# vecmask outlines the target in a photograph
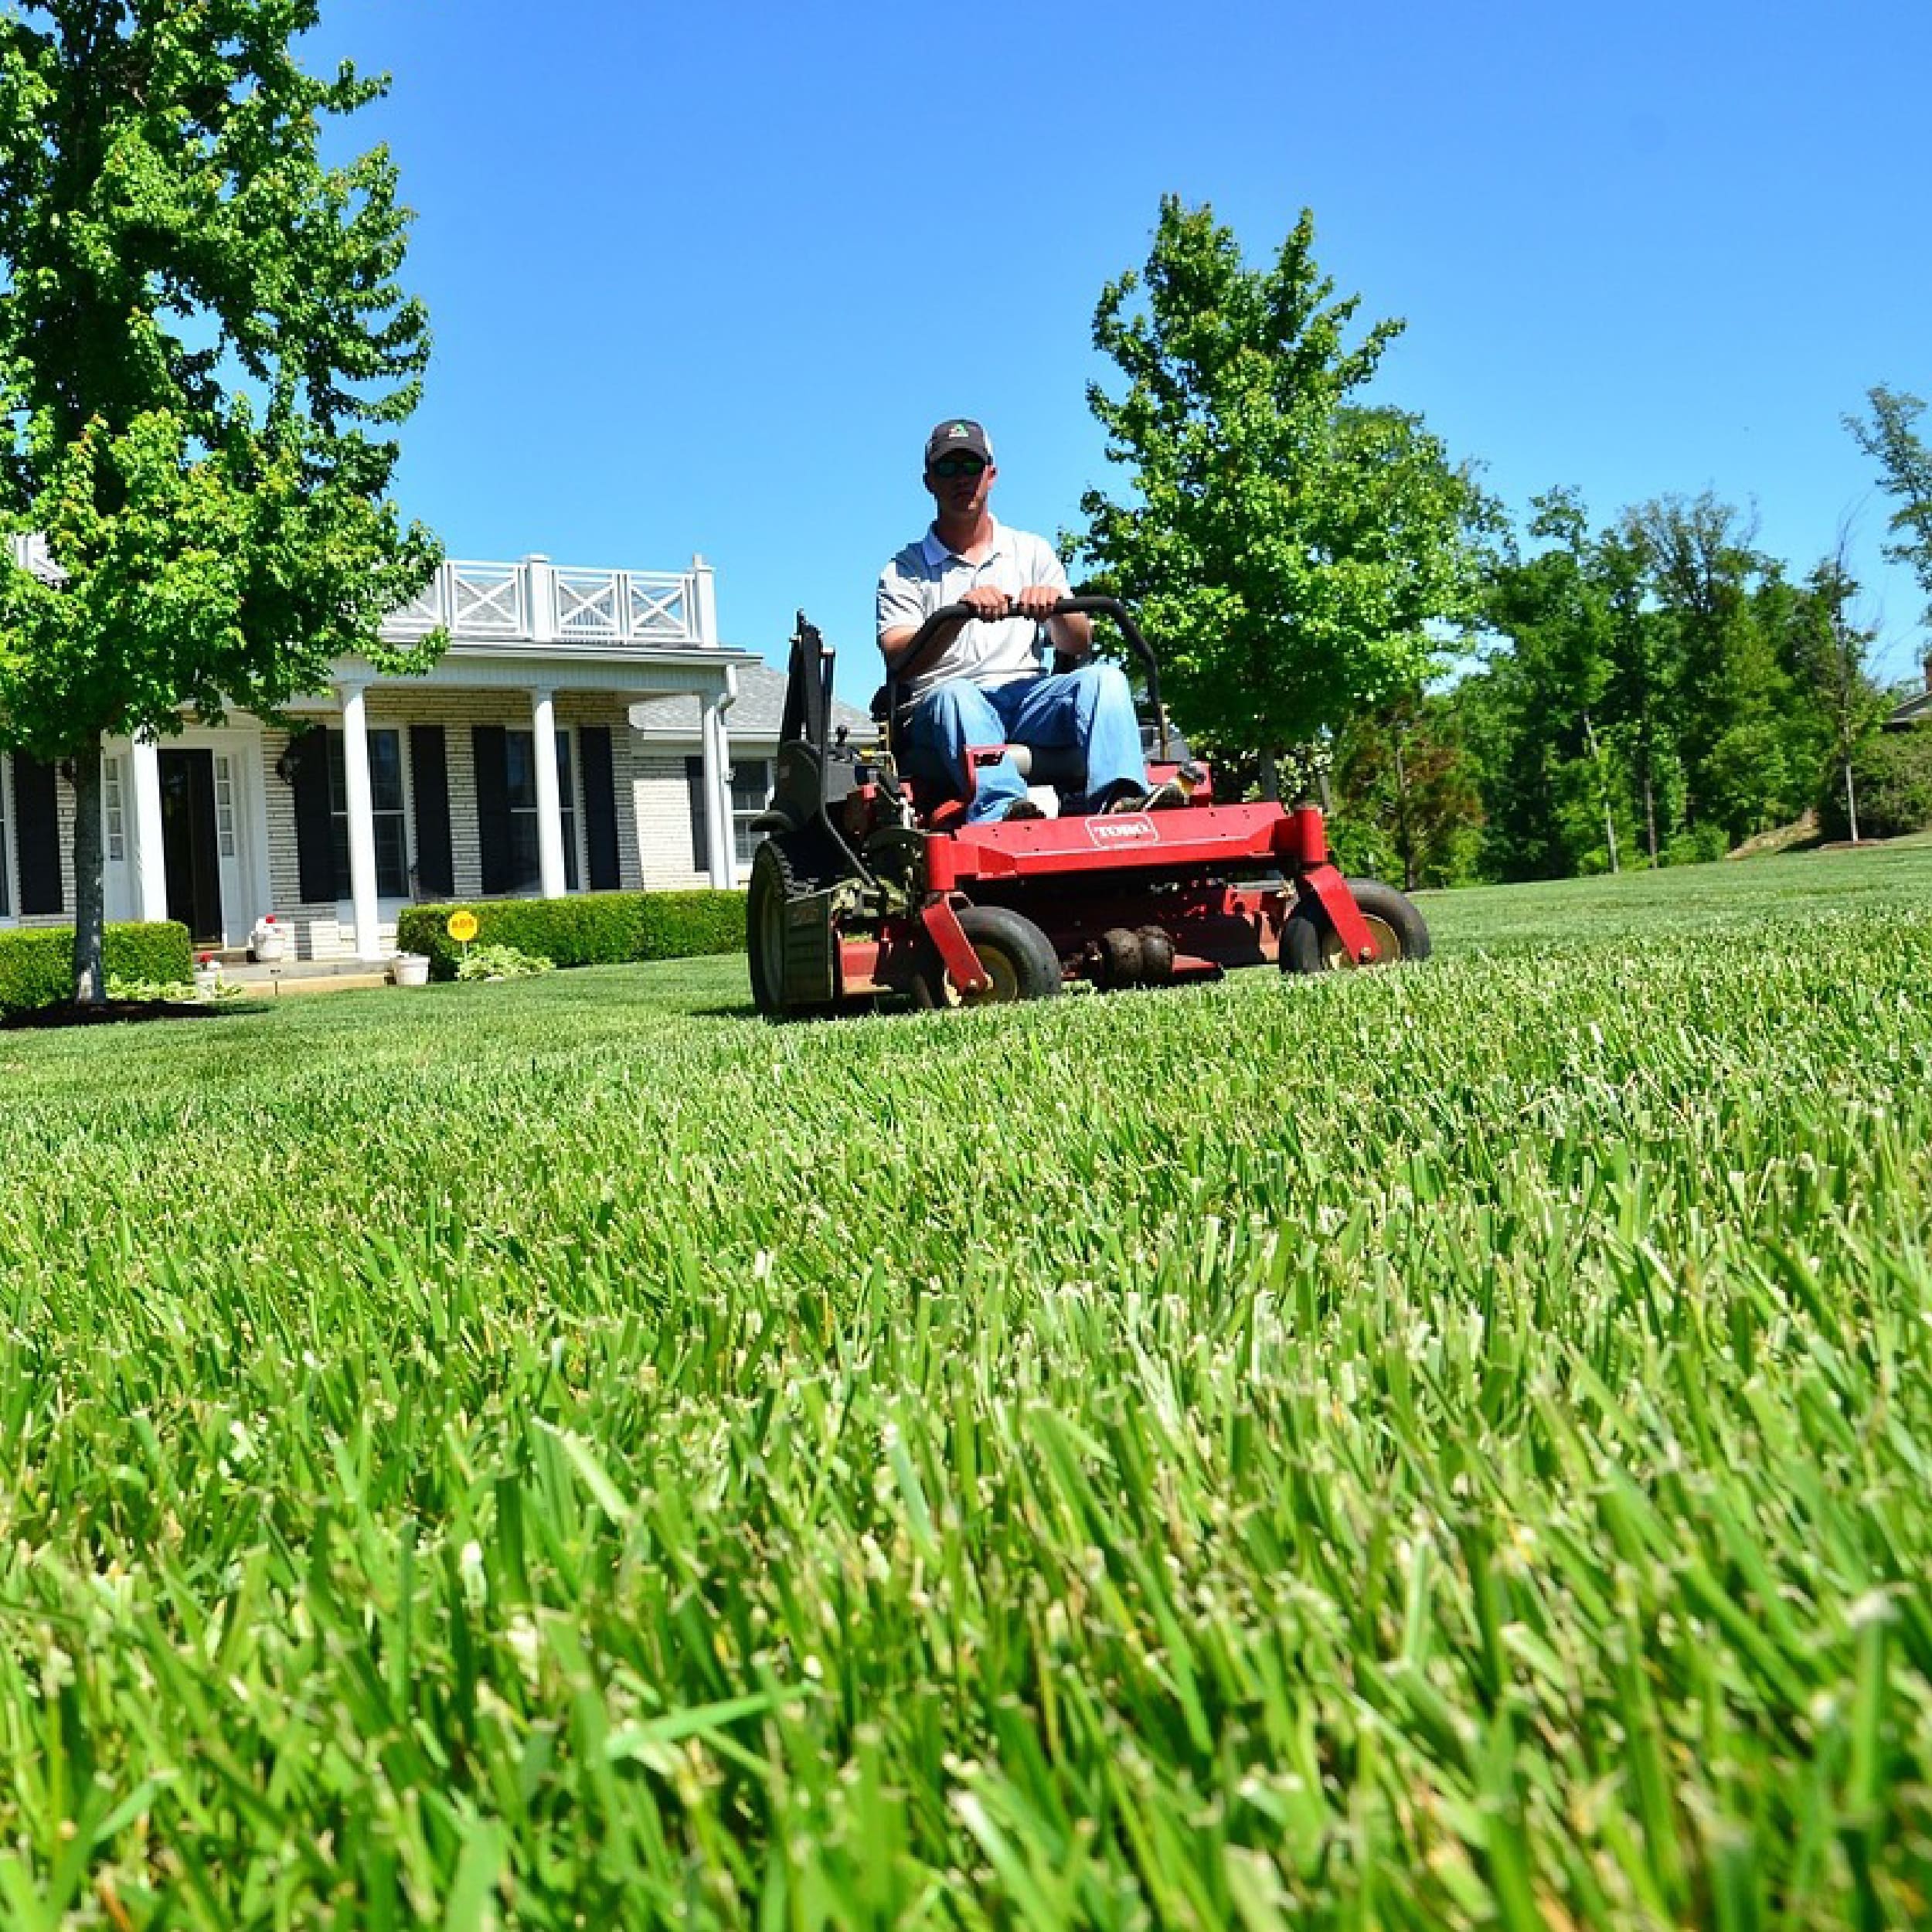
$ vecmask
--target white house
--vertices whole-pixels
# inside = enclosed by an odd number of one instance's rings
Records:
[[[736,883],[729,716],[741,674],[764,670],[757,657],[719,642],[713,572],[700,558],[679,573],[565,568],[536,555],[512,563],[445,563],[422,597],[383,625],[385,639],[403,642],[444,626],[451,643],[423,676],[387,677],[361,659],[338,662],[328,689],[292,706],[293,732],[236,713],[217,728],[190,716],[177,736],[106,743],[103,798],[107,918],[180,920],[202,946],[239,948],[264,913],[294,928],[298,957],[378,959],[393,950],[396,915],[413,900],[560,896],[583,890]],[[57,770],[17,754],[0,760],[0,926],[71,920],[73,790]],[[676,702],[678,730],[668,735],[632,728],[633,706]],[[9,539],[17,562],[56,575],[36,541]]]
[[[649,699],[632,705],[629,716],[642,758],[662,773],[665,760],[682,759],[689,835],[682,849],[668,838],[658,841],[645,853],[648,884],[685,883],[676,869],[708,873],[713,869],[709,825],[704,804],[710,792],[701,756],[702,716],[701,700],[689,695]],[[729,795],[733,872],[738,883],[747,881],[757,835],[750,828],[770,799],[787,682],[786,674],[761,662],[737,668],[736,697],[730,713],[730,770]],[[831,722],[862,741],[870,729],[869,714],[835,698]]]
[[[1923,689],[1903,698],[1883,722],[1886,730],[1908,730],[1932,723],[1932,654],[1928,654],[1923,662]]]

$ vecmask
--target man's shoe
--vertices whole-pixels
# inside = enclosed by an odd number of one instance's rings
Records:
[[[1043,819],[1046,815],[1041,807],[1029,797],[1022,795],[1011,801],[999,818],[1002,822],[1020,820]]]
[[[1185,806],[1189,801],[1185,793],[1177,782],[1171,780],[1161,782],[1144,792],[1128,792],[1109,803],[1105,808],[1106,814],[1140,813]]]

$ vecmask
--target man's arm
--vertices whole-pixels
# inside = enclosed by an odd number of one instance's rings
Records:
[[[898,672],[910,643],[925,620],[922,615],[917,622],[893,621],[900,614],[895,599],[889,596],[886,585],[881,583],[878,643],[889,672]],[[970,607],[975,617],[992,621],[1006,617],[1011,607],[1006,594],[991,586],[978,586],[965,591],[957,600]],[[941,658],[970,617],[950,619],[936,631],[937,641],[928,653],[928,662]]]
[[[1033,549],[1029,568],[1033,580],[1022,591],[1015,604],[1021,614],[1046,624],[1053,648],[1076,662],[1083,662],[1091,654],[1092,621],[1086,614],[1051,617],[1053,604],[1072,594],[1064,566],[1053,549],[1043,538],[1032,538]]]

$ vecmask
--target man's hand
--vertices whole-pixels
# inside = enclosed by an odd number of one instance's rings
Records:
[[[983,621],[998,621],[1005,619],[1015,607],[1006,591],[991,585],[978,585],[968,590],[957,600],[971,609],[975,617]],[[1022,607],[1026,594],[1022,593]]]
[[[1039,622],[1045,622],[1050,617],[1062,594],[1056,587],[1050,585],[1031,585],[1022,588],[1013,605],[1019,615]]]

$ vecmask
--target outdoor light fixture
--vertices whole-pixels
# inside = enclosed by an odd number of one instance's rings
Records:
[[[301,767],[304,753],[299,740],[291,739],[277,757],[274,768],[277,777],[286,784],[294,787]]]

